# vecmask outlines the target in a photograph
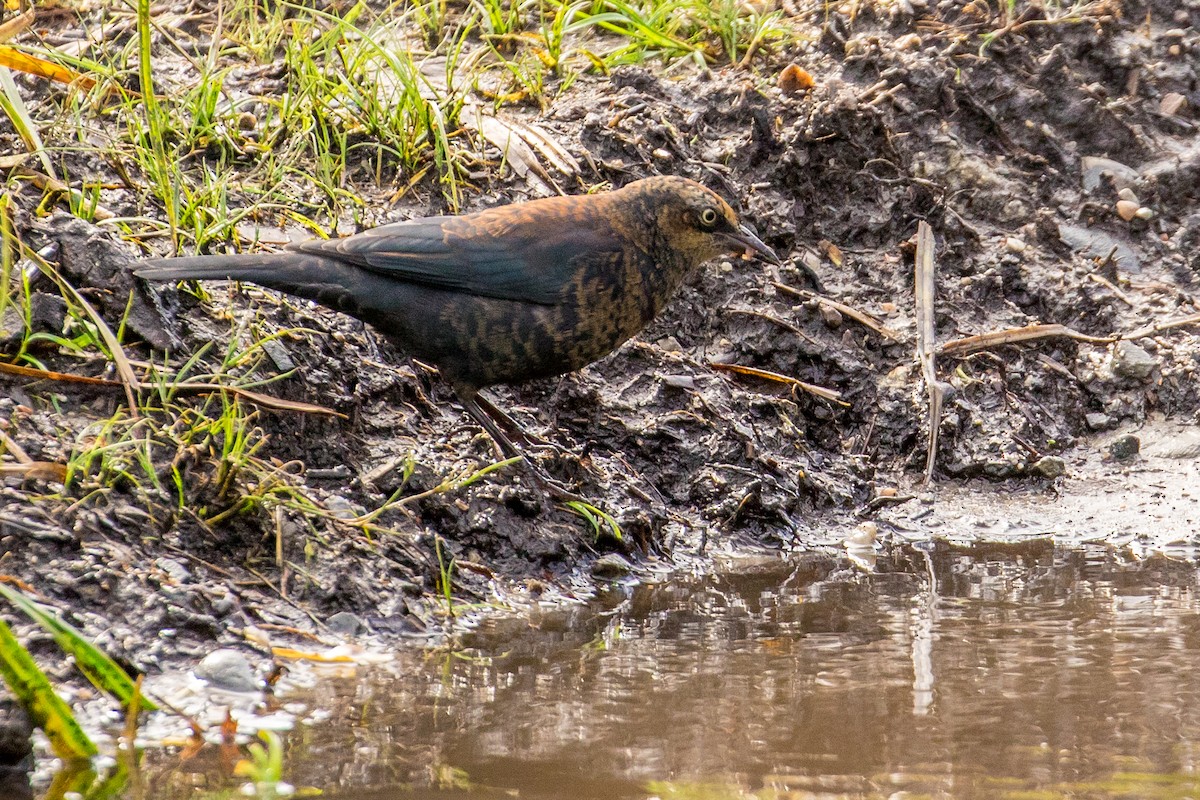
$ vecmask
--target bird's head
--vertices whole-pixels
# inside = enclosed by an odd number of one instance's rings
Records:
[[[651,207],[658,228],[669,247],[693,266],[720,255],[751,251],[770,263],[779,264],[779,257],[749,227],[741,223],[733,209],[715,193],[694,181],[674,176],[660,176],[639,181],[629,185],[626,190],[641,190],[652,198]]]

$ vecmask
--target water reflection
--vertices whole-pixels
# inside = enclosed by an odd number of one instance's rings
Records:
[[[321,788],[332,798],[500,797],[515,791],[521,798],[760,798],[929,796],[936,797],[1183,797],[1200,791],[1196,770],[1200,729],[1200,615],[1195,564],[1159,558],[1136,563],[1104,547],[1064,550],[1037,541],[1028,545],[909,548],[882,555],[872,575],[825,558],[745,563],[716,576],[611,591],[593,608],[548,612],[531,620],[497,620],[468,636],[457,653],[405,657],[393,668],[342,681],[323,680],[313,701],[334,711],[330,721],[288,735],[288,781]],[[182,766],[158,755],[148,769],[159,797],[180,796],[222,780],[203,756]]]

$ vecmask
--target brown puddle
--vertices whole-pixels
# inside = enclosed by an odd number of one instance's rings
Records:
[[[728,573],[610,592],[593,606],[529,619],[492,621],[465,638],[456,653],[402,654],[398,662],[347,678],[317,677],[313,689],[286,691],[283,702],[325,709],[330,717],[286,733],[285,778],[298,787],[318,787],[326,798],[522,798],[723,800],[727,798],[1054,797],[1186,797],[1200,791],[1200,612],[1194,563],[1158,557],[1137,561],[1103,546],[1067,550],[1035,542],[1018,545],[906,548],[881,556],[872,574],[826,559],[736,561]],[[147,753],[142,784],[153,798],[225,796],[202,790],[233,786],[209,750],[183,765],[168,753]]]

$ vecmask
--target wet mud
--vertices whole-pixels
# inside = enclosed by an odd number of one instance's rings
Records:
[[[497,389],[491,396],[526,428],[556,445],[543,466],[616,518],[625,538],[595,537],[585,520],[543,498],[516,465],[384,513],[381,534],[343,521],[496,461],[495,450],[434,376],[353,319],[252,288],[210,287],[209,299],[133,280],[136,247],[65,213],[17,219],[24,236],[56,255],[63,271],[115,325],[131,302],[124,340],[134,358],[186,357],[206,343],[259,339],[278,333],[254,377],[292,373],[261,391],[329,407],[341,418],[259,409],[243,421],[281,480],[320,509],[308,513],[297,503],[246,507],[212,525],[204,520],[232,505],[214,464],[188,462],[186,506],[127,482],[81,497],[44,478],[7,478],[0,492],[1,570],[28,585],[132,670],[153,672],[263,631],[276,641],[372,634],[392,643],[444,630],[438,577],[452,559],[455,602],[480,606],[585,598],[594,591],[593,565],[620,552],[636,569],[691,568],[716,552],[864,549],[892,538],[1075,535],[1082,511],[1099,516],[1093,533],[1152,543],[1195,535],[1200,423],[1200,305],[1200,7],[1193,3],[1089,3],[1077,19],[1055,20],[1045,8],[1002,29],[975,4],[912,2],[792,13],[803,43],[756,60],[756,70],[627,68],[581,77],[542,111],[514,108],[505,113],[539,123],[586,166],[578,179],[555,175],[568,192],[663,172],[695,178],[724,195],[787,262],[782,268],[729,259],[705,265],[656,321],[614,355],[562,379]],[[64,463],[77,439],[121,404],[121,391],[5,378],[0,407],[5,432],[37,461]],[[1066,326],[1058,335],[940,355],[937,372],[948,390],[931,487],[921,486],[929,426],[927,393],[915,357],[914,236],[921,220],[935,233],[937,342],[1037,324]],[[435,186],[421,184],[394,206],[365,166],[349,177],[360,192],[377,192],[367,224],[443,211]],[[483,178],[465,202],[472,209],[535,196],[548,190],[507,171]],[[57,680],[69,676],[46,635],[20,628]],[[47,286],[33,324],[61,328],[63,311]],[[1131,489],[1158,516],[1107,516]],[[775,79],[792,63],[814,76],[815,86],[795,92]],[[79,362],[45,352],[48,367],[79,373]],[[837,401],[815,397],[794,380],[838,392]],[[105,202],[125,212],[119,192]]]

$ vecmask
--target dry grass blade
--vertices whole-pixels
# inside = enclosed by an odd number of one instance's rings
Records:
[[[1008,329],[959,339],[948,342],[940,348],[941,355],[959,356],[1001,345],[1050,338],[1063,337],[1093,343],[1108,344],[1116,341],[1118,337],[1097,337],[1081,333],[1061,324],[1040,324]],[[1133,335],[1123,338],[1139,338]]]
[[[261,407],[277,410],[333,416],[345,419],[346,415],[324,406],[297,401],[290,401],[238,387],[215,384],[193,383],[172,384],[171,389],[185,394],[219,392],[231,394]]]
[[[1137,329],[1116,338],[1132,340],[1149,336],[1175,328],[1193,325],[1200,325],[1200,313],[1167,320]]]
[[[1126,305],[1132,307],[1136,304],[1118,287],[1111,281],[1101,275],[1095,273],[1091,273],[1086,276],[1091,280],[1107,288],[1122,302]]]
[[[9,464],[0,464],[0,477],[18,477],[24,479],[38,479],[64,483],[67,475],[67,465],[54,462],[34,461],[29,463]]]
[[[2,430],[0,430],[0,446],[4,447],[4,452],[8,452],[21,464],[33,464],[33,459],[17,443]]]
[[[531,126],[502,119],[484,110],[481,106],[473,105],[464,108],[461,117],[464,127],[477,133],[485,140],[499,149],[508,163],[516,174],[546,192],[563,194],[561,189],[542,165],[538,158],[538,152],[557,170],[570,177],[577,175],[579,170],[578,164],[573,157],[547,135]]]
[[[709,366],[714,370],[730,372],[736,374],[785,384],[804,391],[821,398],[848,407],[849,404],[841,400],[841,394],[835,390],[808,383],[788,376],[766,370],[734,364],[728,364],[709,362]]]
[[[902,337],[871,315],[847,305],[811,291],[798,289],[778,282],[773,282],[773,286],[781,292],[800,299],[813,300],[836,310],[845,316],[851,318],[882,336],[897,342],[902,342]]]
[[[31,261],[58,286],[64,297],[68,297],[85,310],[106,346],[125,391],[129,404],[131,417],[136,418],[140,416],[135,390],[139,383],[134,373],[132,366],[119,341],[102,317],[88,301],[48,262],[37,253],[22,243],[21,246],[22,254]]]
[[[196,382],[185,382],[166,385],[170,391],[180,394],[198,394],[219,392],[235,396],[261,407],[275,410],[326,415],[345,418],[345,415],[323,406],[278,398],[239,387],[219,384]],[[134,377],[131,384],[107,379],[44,370],[0,362],[0,372],[36,379],[109,387],[131,386],[136,390],[156,389],[158,384],[145,383]]]
[[[917,331],[916,357],[920,365],[929,396],[928,423],[929,427],[927,457],[924,476],[925,485],[932,481],[944,395],[944,389],[937,379],[935,358],[936,344],[935,315],[936,276],[934,255],[935,243],[931,228],[923,219],[918,226],[915,262],[915,288]]]
[[[0,42],[6,42],[14,38],[26,29],[34,22],[35,16],[33,9],[29,9],[21,14],[7,21],[0,25]]]
[[[0,362],[0,373],[8,374],[37,379],[43,379],[61,382],[77,383],[100,386],[122,386],[120,382],[96,377],[77,375]]]

